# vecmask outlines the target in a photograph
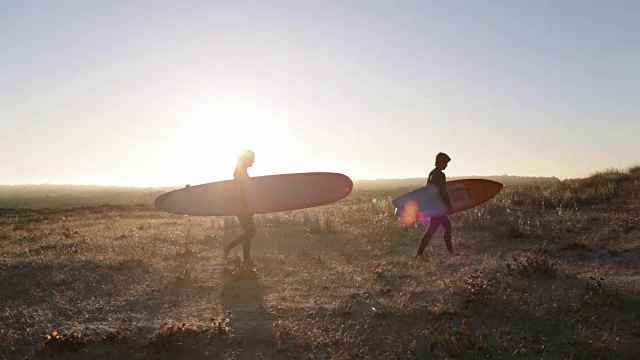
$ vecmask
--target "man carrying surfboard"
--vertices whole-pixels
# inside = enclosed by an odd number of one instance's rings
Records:
[[[239,156],[234,173],[234,178],[236,182],[238,191],[240,195],[242,205],[244,209],[247,209],[247,213],[238,214],[237,217],[244,231],[244,233],[239,236],[225,247],[224,248],[224,258],[227,259],[231,249],[240,244],[243,244],[243,255],[245,265],[251,264],[250,254],[251,242],[252,239],[255,235],[255,224],[253,218],[253,214],[248,213],[248,206],[245,189],[249,180],[248,169],[255,163],[255,154],[250,150],[245,150]]]
[[[447,154],[441,152],[436,155],[435,162],[435,167],[429,174],[427,181],[427,185],[433,185],[437,188],[439,196],[444,204],[447,208],[447,213],[452,209],[452,205],[446,189],[446,177],[443,172],[446,168],[451,159]],[[428,229],[423,236],[417,252],[415,256],[416,259],[422,258],[424,250],[439,226],[443,226],[445,231],[444,234],[444,239],[447,249],[451,255],[455,255],[452,245],[452,225],[446,214],[439,216],[430,217]]]

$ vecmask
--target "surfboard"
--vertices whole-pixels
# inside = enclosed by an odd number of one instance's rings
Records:
[[[245,184],[245,197],[247,201],[246,209],[242,203],[237,180],[227,180],[186,187],[168,192],[159,196],[155,201],[155,206],[158,210],[176,214],[202,216],[221,216],[247,214],[258,214],[300,209],[328,204],[344,198],[351,193],[353,186],[351,179],[344,174],[322,172],[298,173],[251,177]]]
[[[504,185],[495,181],[484,179],[463,179],[446,182],[446,187],[453,208],[448,213],[446,207],[439,195],[435,185],[429,185],[412,191],[402,195],[392,200],[392,204],[396,207],[396,215],[402,219],[407,224],[412,222],[416,219],[421,219],[448,214],[451,214],[473,208],[486,202],[498,194]]]

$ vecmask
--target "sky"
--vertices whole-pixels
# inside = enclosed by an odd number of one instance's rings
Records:
[[[453,159],[445,173],[449,176],[515,175],[578,178],[611,168],[624,169],[640,164],[640,1],[500,1],[354,1],[273,1],[5,0],[0,7],[0,184],[84,184],[142,186],[179,186],[231,179],[239,151],[250,148],[257,154],[250,176],[316,171],[340,172],[356,179],[427,177],[437,152],[446,152]]]

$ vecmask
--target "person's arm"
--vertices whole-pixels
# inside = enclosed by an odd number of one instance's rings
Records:
[[[446,179],[443,175],[442,177],[439,176],[434,183],[443,202],[444,202],[448,209],[452,209],[452,205],[446,189]]]

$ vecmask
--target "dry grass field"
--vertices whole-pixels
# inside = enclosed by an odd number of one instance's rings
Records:
[[[608,170],[584,179],[568,180],[561,183],[507,187],[488,204],[452,216],[454,248],[461,254],[453,258],[447,254],[440,229],[427,248],[427,260],[412,260],[425,227],[421,225],[402,227],[390,210],[385,197],[351,197],[329,206],[256,216],[258,231],[253,243],[254,270],[240,267],[241,249],[236,249],[228,262],[222,259],[222,246],[241,232],[234,218],[186,217],[159,212],[149,205],[108,205],[55,209],[2,208],[0,216],[0,359],[99,359],[103,358],[154,359],[441,359],[635,359],[640,358],[640,166],[626,170]]]

